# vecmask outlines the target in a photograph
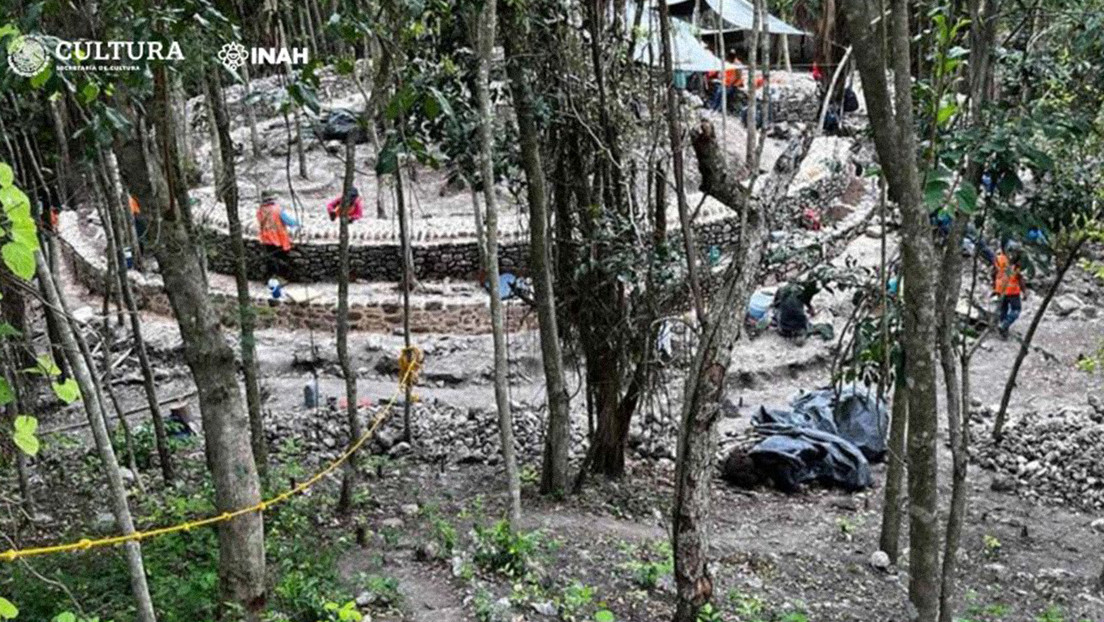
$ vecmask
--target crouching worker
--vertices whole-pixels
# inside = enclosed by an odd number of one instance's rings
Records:
[[[298,227],[299,223],[276,203],[275,195],[270,191],[264,191],[262,195],[261,204],[256,213],[259,233],[259,240],[265,251],[266,265],[265,279],[276,277],[287,278],[289,271],[288,251],[293,247],[288,229]]]
[[[356,187],[352,187],[349,192],[344,204],[348,206],[347,208],[348,221],[351,223],[361,219],[363,215],[363,202]],[[339,196],[329,202],[326,208],[331,221],[335,221],[341,214],[341,209],[343,202],[343,197]]]
[[[789,283],[780,288],[775,295],[773,305],[775,309],[774,313],[778,329],[780,335],[788,339],[792,339],[798,346],[803,345],[808,334],[813,331],[826,339],[832,339],[832,324],[811,324],[808,317],[816,313],[811,302],[819,290],[815,280],[810,280],[803,283]]]

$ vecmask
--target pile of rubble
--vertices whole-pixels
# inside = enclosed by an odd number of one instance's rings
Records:
[[[989,436],[989,421],[975,427],[976,438],[980,439],[976,452],[976,462],[985,468],[998,472],[993,484],[994,489],[1014,492],[1025,499],[1048,504],[1060,503],[1091,510],[1104,508],[1104,400],[1090,395],[1089,408],[1060,410],[1049,414],[1029,413],[1005,427],[1004,437],[1000,443],[994,443]]]
[[[432,400],[412,405],[411,419],[416,442],[412,445],[402,441],[402,402],[396,404],[390,417],[375,435],[366,449],[373,454],[394,457],[412,455],[427,461],[443,464],[498,464],[501,459],[497,413],[494,408],[463,408]],[[348,428],[343,401],[332,400],[314,410],[272,411],[266,417],[266,429],[270,446],[276,451],[299,457],[305,465],[315,467],[326,464],[336,458],[346,448]],[[645,411],[635,416],[628,444],[633,456],[643,459],[674,459],[675,421]],[[540,464],[547,414],[543,407],[515,402],[512,406],[515,441],[521,463]],[[571,456],[573,460],[582,460],[587,448],[585,423],[577,419],[572,429]],[[366,429],[379,411],[379,404],[362,404],[360,411],[361,423]]]

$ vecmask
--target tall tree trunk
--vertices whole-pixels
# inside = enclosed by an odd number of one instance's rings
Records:
[[[547,202],[539,133],[533,109],[533,96],[524,70],[523,41],[525,37],[523,18],[514,7],[509,7],[503,27],[508,76],[518,123],[522,165],[526,178],[530,220],[530,255],[529,266],[534,285],[549,414],[544,447],[540,489],[543,494],[560,493],[568,489],[571,419],[555,307],[547,230]]]
[[[119,223],[111,225],[116,228],[116,239],[121,242],[125,239],[125,244],[130,248],[134,267],[140,271],[143,270],[143,255],[134,218],[127,209],[129,205],[129,194],[126,190],[119,173],[117,160],[113,151],[100,152],[102,157],[101,163],[110,191],[117,197],[112,204],[114,208],[107,213],[114,215],[119,210],[124,210],[118,213]]]
[[[507,346],[499,279],[497,202],[494,171],[493,116],[489,97],[490,67],[492,61],[497,17],[496,2],[485,2],[477,20],[478,74],[474,83],[480,120],[480,171],[484,200],[486,207],[485,232],[483,248],[484,265],[489,283],[490,307],[494,348],[494,387],[498,418],[500,440],[507,481],[510,526],[515,530],[520,527],[521,506],[520,497],[520,482],[514,442],[513,422],[509,399]]]
[[[404,194],[404,182],[402,174],[402,161],[395,170],[396,211],[398,215],[400,230],[403,273],[401,285],[403,301],[403,332],[405,352],[411,352],[412,345],[410,325],[410,296],[412,289],[416,286],[411,243],[411,236],[409,215]],[[413,381],[404,382],[403,437],[406,442],[412,442],[413,434],[411,418]]]
[[[1065,260],[1061,263],[1053,281],[1046,293],[1022,340],[1021,345],[1007,380],[1002,396],[1000,407],[995,418],[992,436],[994,440],[999,441],[1003,438],[1003,430],[1012,393],[1015,387],[1018,374],[1024,360],[1028,354],[1037,329],[1050,303],[1056,294],[1069,269],[1074,263],[1087,237],[1081,236],[1072,245]]]
[[[794,141],[780,158],[761,195],[752,199],[726,166],[713,126],[704,120],[691,137],[701,173],[701,190],[746,217],[747,231],[741,234],[744,244],[736,248],[718,291],[712,299],[708,314],[702,317],[697,348],[687,376],[678,444],[672,533],[677,593],[675,622],[694,622],[700,609],[712,596],[713,580],[708,568],[708,519],[710,511],[716,422],[720,417],[727,373],[732,361],[732,352],[743,325],[743,314],[732,311],[745,308],[756,278],[766,241],[766,230],[763,206],[772,204],[788,186],[810,142],[804,137]]]
[[[879,548],[887,554],[892,563],[897,564],[899,557],[901,516],[904,479],[907,469],[906,444],[908,420],[908,389],[902,366],[900,366],[894,386],[888,453],[888,466],[885,484],[883,509],[879,541]]]
[[[95,373],[90,366],[91,361],[83,357],[75,327],[70,323],[68,312],[62,295],[54,280],[44,257],[40,251],[36,256],[38,278],[42,281],[47,303],[46,312],[54,315],[70,366],[83,397],[83,402],[98,453],[103,465],[117,528],[125,535],[136,533],[127,501],[127,493],[120,474],[118,462],[107,431],[100,393],[95,378]],[[136,602],[137,618],[140,622],[154,622],[156,618],[149,591],[139,542],[129,542],[124,545],[125,549],[132,591]]]
[[[180,183],[179,164],[172,139],[172,125],[164,67],[154,72],[155,94],[152,113],[158,129],[158,150],[164,160],[148,168],[141,135],[119,141],[118,156],[123,174],[143,205],[149,206],[160,234],[153,247],[182,338],[184,356],[198,390],[208,466],[213,476],[217,511],[228,512],[257,504],[262,497],[248,432],[249,426],[236,377],[236,357],[222,335],[218,314],[211,303],[196,246],[182,206],[188,201],[187,189]],[[219,524],[220,563],[219,567],[223,601],[237,604],[248,622],[259,622],[265,602],[265,565],[262,515],[249,513]]]
[[[935,326],[933,277],[931,271],[934,255],[927,210],[921,199],[920,182],[916,150],[910,65],[909,3],[904,0],[891,0],[892,13],[888,39],[894,79],[893,102],[888,88],[886,53],[876,35],[876,18],[863,0],[846,0],[847,19],[873,130],[877,154],[888,183],[890,195],[901,207],[903,230],[902,235],[903,271],[909,278],[904,293],[903,349],[907,352],[904,381],[909,383],[909,411],[908,434],[909,457],[910,547],[909,597],[921,621],[937,620],[940,597],[940,531],[938,522],[936,377],[934,363]]]
[[[121,295],[115,296],[120,270],[125,271],[125,267],[120,267],[117,260],[117,240],[107,212],[113,208],[113,200],[106,195],[110,194],[109,190],[99,191],[103,188],[93,170],[93,187],[97,189],[97,209],[105,233],[107,264],[105,275],[102,331],[101,335],[103,354],[103,370],[102,385],[110,400],[124,433],[126,457],[128,466],[134,475],[137,487],[144,495],[145,491],[140,477],[135,454],[135,442],[130,428],[113,387],[113,372],[114,364],[112,354],[114,343],[114,336],[109,319],[110,300],[113,296],[121,299]],[[123,325],[121,314],[119,320],[119,328]]]
[[[937,323],[938,352],[944,380],[947,419],[952,458],[952,493],[944,543],[940,595],[940,622],[951,622],[953,613],[954,581],[956,558],[965,516],[967,490],[965,485],[968,463],[966,431],[963,425],[965,405],[960,401],[961,391],[957,367],[958,359],[954,344],[958,331],[956,307],[961,287],[962,256],[960,250],[968,219],[966,215],[958,214],[944,243],[939,286],[936,295],[938,312]]]
[[[174,478],[173,462],[168,447],[168,441],[152,368],[142,331],[141,320],[126,270],[119,270],[117,274],[120,294],[130,320],[131,332],[143,381],[143,389],[149,408],[162,475],[166,483],[171,482]],[[105,207],[108,225],[117,241],[124,226],[121,221],[131,218],[129,212],[125,212],[121,204],[117,201],[108,203]],[[104,175],[113,185],[116,180],[114,175],[118,170],[114,154],[107,154],[102,160]],[[115,243],[115,263],[120,266],[125,266],[125,258],[121,246]],[[157,209],[152,205],[146,205],[145,210]]]
[[[337,348],[338,358],[345,384],[346,404],[346,415],[349,428],[349,444],[350,448],[358,441],[362,434],[357,412],[357,379],[356,372],[351,363],[348,348],[349,323],[348,318],[348,292],[350,276],[349,237],[349,213],[351,206],[349,199],[354,184],[356,147],[355,137],[351,132],[346,141],[344,181],[339,214],[339,258],[337,324]],[[351,509],[353,491],[357,477],[357,457],[354,452],[348,460],[342,485],[338,508],[340,513],[346,513]]]
[[[267,471],[267,451],[259,383],[258,363],[256,359],[255,313],[247,276],[246,253],[239,213],[239,193],[233,144],[230,131],[230,122],[226,107],[219,68],[213,67],[207,72],[208,84],[208,100],[220,146],[220,153],[225,157],[222,164],[224,183],[219,189],[219,194],[226,208],[231,249],[235,261],[234,271],[239,313],[241,354],[252,447],[259,474],[263,477]]]

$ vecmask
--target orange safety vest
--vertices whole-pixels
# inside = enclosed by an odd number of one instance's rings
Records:
[[[994,261],[996,272],[994,282],[994,293],[1003,296],[1021,295],[1022,291],[1022,275],[1019,267],[1013,264],[1004,252],[999,252]]]
[[[278,247],[285,251],[290,250],[292,245],[290,237],[281,217],[281,208],[274,202],[261,205],[257,211],[257,219],[259,227],[259,241],[264,245]]]

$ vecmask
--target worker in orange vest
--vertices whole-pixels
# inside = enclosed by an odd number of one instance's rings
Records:
[[[292,244],[288,229],[299,227],[298,221],[279,206],[273,192],[266,191],[262,193],[261,204],[257,211],[257,216],[259,240],[266,252],[266,279],[278,276],[286,276],[288,272],[288,252],[291,248]]]
[[[743,80],[741,72],[735,65],[739,62],[735,51],[729,50],[723,81],[722,83],[720,71],[711,71],[706,73],[706,80],[715,84],[710,106],[713,111],[721,111],[723,103],[731,104],[738,96],[738,91],[743,85]],[[722,92],[726,94],[722,99]]]
[[[1010,327],[1020,315],[1022,306],[1021,299],[1027,296],[1024,285],[1021,264],[1021,252],[1020,245],[1014,241],[1008,241],[1002,251],[998,252],[993,261],[994,265],[994,295],[1000,296],[999,311],[999,332],[1002,338],[1007,338]]]
[[[139,202],[134,195],[129,195],[129,209],[134,225],[139,250],[144,252],[146,235],[148,227],[148,222],[146,218],[142,213]]]

